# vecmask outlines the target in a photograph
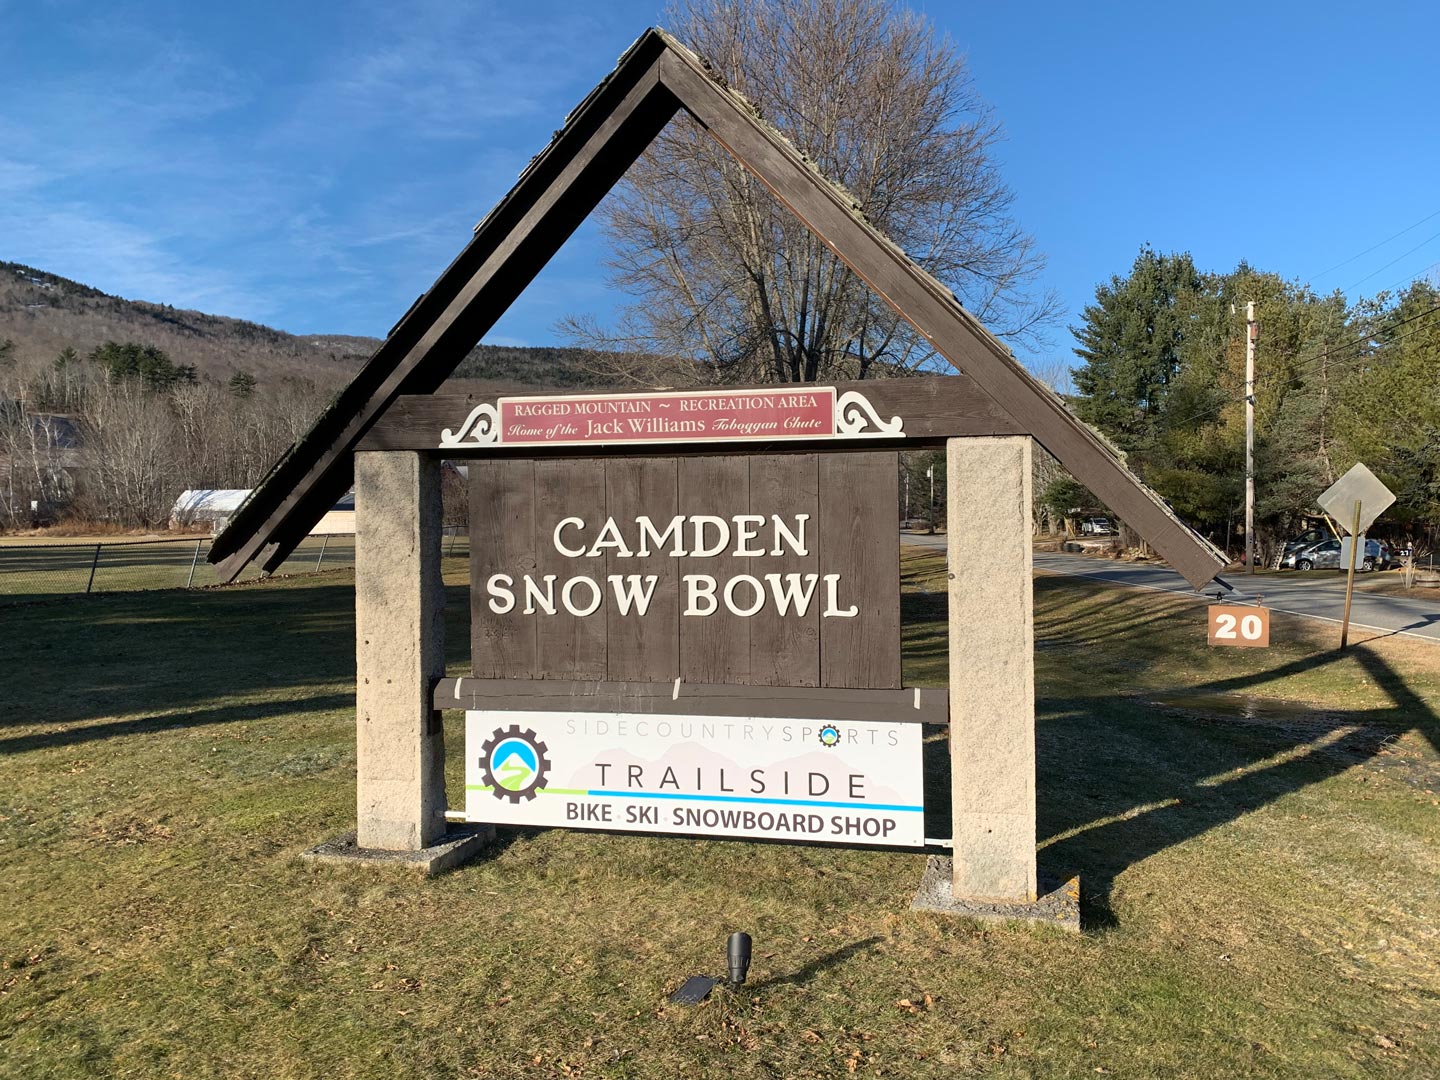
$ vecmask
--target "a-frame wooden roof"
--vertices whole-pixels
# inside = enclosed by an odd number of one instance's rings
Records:
[[[740,96],[717,81],[703,61],[662,31],[650,29],[622,56],[616,68],[582,101],[509,192],[476,228],[473,240],[399,321],[369,361],[309,431],[275,466],[215,541],[209,556],[224,577],[233,578],[254,558],[273,571],[353,480],[353,447],[398,396],[433,393],[682,107],[808,226],[835,254],[1115,512],[1199,589],[1225,564],[1217,550],[1181,523],[1163,502],[1128,471],[1118,456],[1012,357],[1008,349],[965,310],[954,296],[865,220],[861,208],[843,189],[825,179]]]

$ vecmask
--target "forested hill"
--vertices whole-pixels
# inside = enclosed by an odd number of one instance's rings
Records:
[[[0,345],[11,340],[10,357],[31,364],[49,363],[68,347],[83,357],[109,340],[160,348],[174,364],[194,366],[198,377],[225,383],[240,371],[262,384],[295,376],[328,385],[347,381],[380,344],[377,338],[343,335],[294,335],[252,322],[112,296],[84,284],[20,264],[0,261]],[[591,383],[583,350],[547,347],[512,347],[481,345],[465,359],[454,377],[524,383],[537,386],[575,386]]]

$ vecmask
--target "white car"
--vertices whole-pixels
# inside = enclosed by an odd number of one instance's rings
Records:
[[[1115,531],[1109,518],[1099,517],[1086,518],[1081,524],[1080,529],[1082,535],[1108,535]]]

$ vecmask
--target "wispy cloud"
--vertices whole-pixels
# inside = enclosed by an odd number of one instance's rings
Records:
[[[535,5],[441,2],[316,4],[283,19],[242,17],[229,9],[146,7],[8,7],[0,0],[0,77],[8,103],[0,119],[0,258],[18,259],[126,295],[267,321],[298,331],[382,333],[468,240],[472,228],[646,20],[592,9],[576,0],[538,0]],[[528,301],[537,316],[552,305],[542,296]]]

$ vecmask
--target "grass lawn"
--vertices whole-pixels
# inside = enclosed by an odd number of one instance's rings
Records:
[[[1037,577],[1041,868],[1081,875],[1086,933],[979,924],[906,910],[922,867],[917,854],[539,831],[506,832],[493,856],[435,880],[300,863],[298,851],[353,825],[353,586],[348,571],[222,590],[101,596],[0,609],[7,686],[0,708],[0,1075],[7,1077],[716,1077],[1435,1076],[1440,1068],[1440,648],[1400,638],[1367,640],[1338,657],[1333,626],[1276,614],[1270,650],[1206,650],[1201,604],[1073,578]],[[938,556],[905,549],[907,678],[932,685],[945,678],[943,573]],[[664,1000],[688,973],[722,971],[724,935],[740,927],[756,935],[750,985],[691,1009]],[[453,670],[465,661],[463,564],[450,563]],[[447,717],[454,805],[459,805],[460,716]]]

